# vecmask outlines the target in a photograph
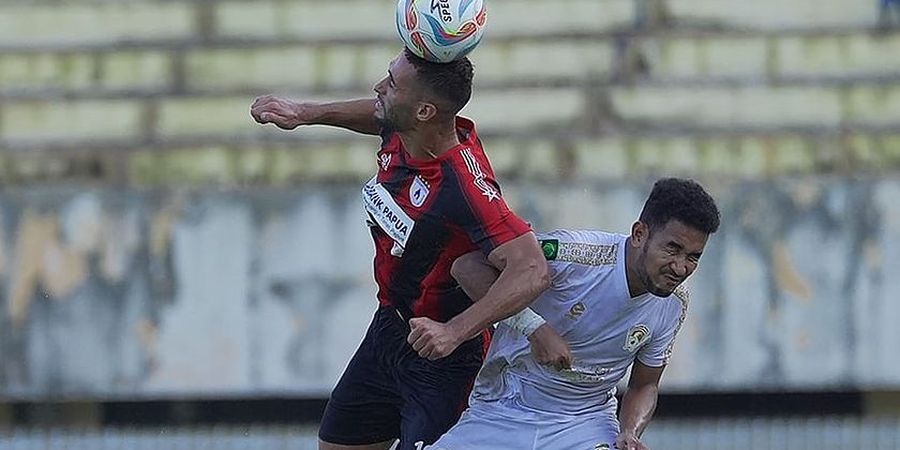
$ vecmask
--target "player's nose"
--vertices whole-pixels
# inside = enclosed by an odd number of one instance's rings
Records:
[[[685,261],[676,260],[671,263],[670,268],[676,277],[683,278],[687,277],[690,272],[689,264]]]
[[[384,78],[376,83],[373,87],[373,90],[380,95],[384,95],[385,91],[384,87],[386,82],[386,78]]]

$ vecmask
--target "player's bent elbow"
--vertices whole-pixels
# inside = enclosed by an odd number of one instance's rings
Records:
[[[531,264],[531,268],[533,284],[533,288],[538,295],[550,287],[551,280],[550,273],[547,262],[542,258],[536,260]]]

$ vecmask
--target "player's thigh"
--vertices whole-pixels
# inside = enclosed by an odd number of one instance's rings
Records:
[[[344,445],[329,443],[321,440],[319,441],[318,450],[389,450],[395,441],[395,438],[381,443],[361,445]]]
[[[515,421],[499,416],[494,416],[469,409],[464,412],[458,423],[432,445],[425,448],[429,450],[531,450],[534,443],[538,427],[536,425]]]
[[[614,443],[619,430],[618,420],[611,414],[574,417],[570,422],[547,423],[538,434],[536,449],[549,450],[596,450],[607,449],[611,450],[615,448]]]
[[[376,314],[373,324],[346,368],[340,380],[332,392],[321,421],[319,431],[319,437],[322,442],[338,446],[357,446],[374,445],[380,449],[384,442],[391,442],[400,436],[402,398],[397,386],[397,382],[384,362],[385,346],[397,346],[392,342],[386,342],[378,332],[381,317]]]
[[[467,404],[468,395],[483,360],[483,350],[479,339],[475,342],[471,341],[452,355],[441,360],[431,361],[419,358],[413,361],[407,361],[400,376],[400,387],[404,403],[401,412],[401,437],[397,450],[421,450],[422,446],[430,444],[436,440],[456,423]]]

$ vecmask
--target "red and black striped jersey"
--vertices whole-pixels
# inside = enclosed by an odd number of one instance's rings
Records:
[[[477,249],[489,254],[496,247],[531,230],[531,226],[513,213],[502,198],[500,189],[472,121],[459,117],[456,123],[461,144],[432,159],[414,159],[403,148],[399,135],[390,133],[384,135],[381,150],[377,153],[378,172],[363,188],[362,194],[375,247],[374,269],[380,304],[395,307],[408,316],[425,316],[442,322],[448,320],[472,304],[450,275],[451,265],[457,257]]]

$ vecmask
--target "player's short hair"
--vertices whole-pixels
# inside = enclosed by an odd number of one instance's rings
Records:
[[[712,197],[696,182],[690,179],[670,178],[662,178],[655,183],[640,215],[640,221],[648,225],[651,230],[660,229],[673,219],[704,233],[709,234],[715,233],[718,229],[720,224],[720,213]]]
[[[448,63],[441,63],[431,62],[417,56],[404,47],[404,54],[406,58],[416,69],[419,82],[440,99],[445,101],[450,114],[455,115],[466,105],[471,97],[472,89],[472,82],[474,75],[474,69],[470,60],[466,56]]]

